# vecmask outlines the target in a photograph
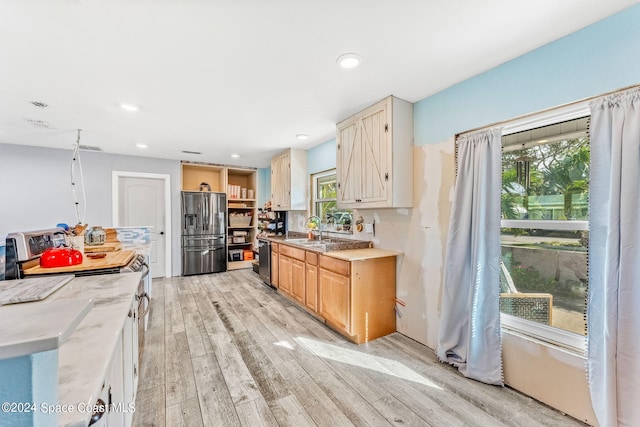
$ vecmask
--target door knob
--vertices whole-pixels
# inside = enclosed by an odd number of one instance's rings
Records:
[[[164,231],[162,231],[158,234],[163,235],[165,234]]]

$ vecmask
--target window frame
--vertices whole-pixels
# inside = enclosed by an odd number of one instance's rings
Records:
[[[311,215],[319,216],[316,207],[318,203],[335,201],[337,206],[337,191],[335,198],[329,198],[317,199],[318,181],[323,178],[334,175],[337,183],[337,171],[335,168],[324,171],[310,174],[311,184],[310,211]],[[352,229],[347,231],[341,230],[326,230],[332,233],[348,234],[350,235],[354,234]],[[326,225],[328,224],[325,218],[320,218],[322,224]],[[351,209],[342,209],[345,211],[351,211]]]
[[[500,312],[501,325],[505,330],[516,333],[584,355],[586,351],[586,341],[587,335],[582,335],[551,326],[524,319]],[[502,137],[512,134],[583,117],[592,115],[587,100],[574,103],[533,114],[506,123],[502,129]],[[589,230],[589,221],[579,220],[527,220],[501,219],[501,228],[543,229],[577,231]]]

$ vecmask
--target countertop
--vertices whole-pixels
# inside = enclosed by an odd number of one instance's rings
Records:
[[[93,306],[93,300],[86,298],[81,298],[71,301],[57,301],[49,303],[45,311],[38,303],[26,303],[7,305],[0,308],[0,317],[2,321],[0,325],[0,359],[6,359],[59,348],[71,335]]]
[[[322,240],[316,239],[313,246],[306,245],[297,243],[291,240],[306,239],[306,235],[301,233],[292,233],[288,239],[283,236],[278,236],[260,237],[260,239],[265,239],[275,243],[283,244],[325,254],[332,251],[340,251],[350,249],[361,249],[370,248],[372,244],[368,241],[349,239],[329,237]]]
[[[77,408],[80,403],[95,403],[101,389],[103,380],[107,373],[108,367],[140,280],[141,272],[133,272],[75,278],[56,293],[51,296],[52,300],[32,304],[44,304],[68,300],[77,300],[81,298],[91,297],[94,303],[93,307],[59,351],[59,400],[61,405],[71,405]],[[72,412],[74,413],[60,413],[58,419],[59,426],[87,426],[91,413]]]
[[[402,252],[390,250],[374,248],[366,248],[364,249],[351,249],[323,252],[323,255],[348,261],[355,261],[378,258],[383,258],[385,257],[402,255]]]
[[[402,255],[402,252],[390,250],[375,248],[370,247],[371,242],[358,240],[341,239],[329,238],[333,241],[327,245],[326,249],[320,248],[314,245],[310,246],[289,241],[282,236],[274,237],[271,236],[267,237],[259,237],[273,242],[320,253],[326,256],[349,261],[353,261]],[[293,236],[294,240],[300,236]],[[321,244],[322,242],[318,240],[316,243]]]

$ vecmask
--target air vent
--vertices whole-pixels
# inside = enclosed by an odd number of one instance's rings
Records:
[[[83,145],[79,145],[79,149],[81,150],[88,151],[104,151],[99,147],[95,146]]]
[[[36,107],[40,108],[44,108],[48,107],[48,104],[41,102],[37,101],[33,101],[30,103]]]
[[[25,121],[35,127],[43,129],[52,129],[52,127],[46,122],[42,120],[38,120],[34,119],[24,118]]]
[[[187,154],[191,154],[200,155],[203,153],[199,152],[186,150],[182,150],[182,153]]]

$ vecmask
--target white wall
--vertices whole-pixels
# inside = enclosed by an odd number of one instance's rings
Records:
[[[52,228],[58,223],[66,223],[70,225],[77,223],[72,194],[70,173],[72,150],[65,150],[0,144],[0,163],[2,167],[2,202],[0,206],[0,234],[12,232]],[[92,225],[112,226],[112,170],[124,171],[169,174],[171,179],[172,259],[172,275],[180,275],[180,163],[176,161],[133,156],[123,156],[95,152],[81,151],[80,155],[87,197],[85,222]]]

